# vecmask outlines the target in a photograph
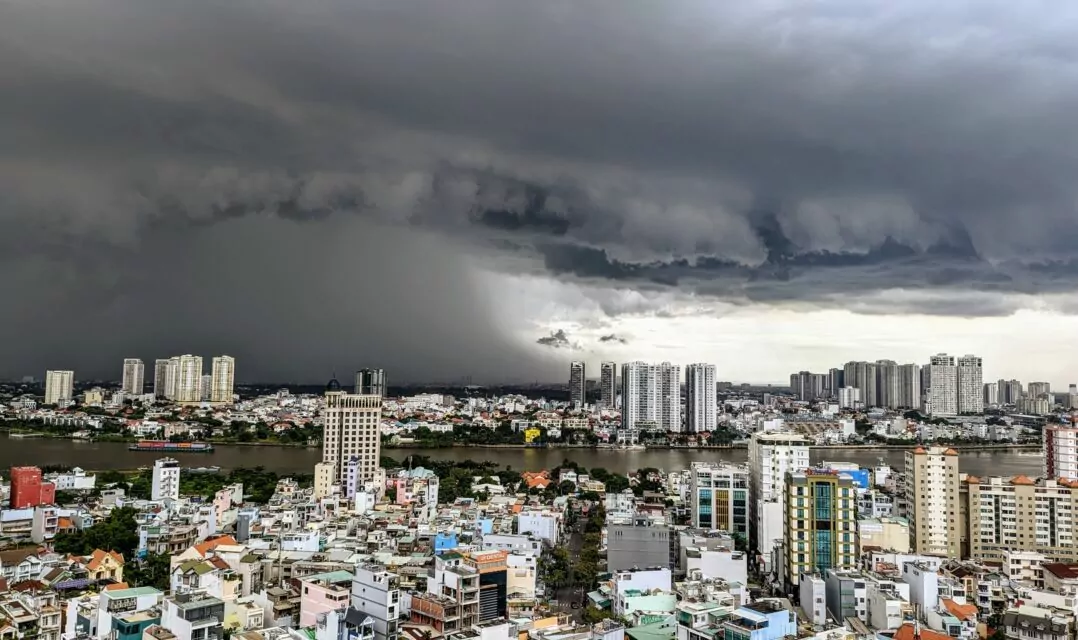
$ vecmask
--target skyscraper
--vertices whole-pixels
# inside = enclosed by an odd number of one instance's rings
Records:
[[[166,369],[165,399],[176,400],[180,384],[180,357],[170,357]]]
[[[918,448],[913,451],[906,451],[905,458],[906,503],[908,507],[909,525],[915,553],[953,557],[960,557],[960,539],[959,480],[958,453],[952,449],[942,447]],[[935,365],[933,363],[933,385],[937,384]]]
[[[124,360],[123,367],[122,386],[122,390],[125,394],[136,395],[142,395],[144,388],[144,380],[145,368],[142,360],[135,358],[129,358]]]
[[[958,358],[957,371],[957,405],[958,413],[971,413],[980,414],[984,411],[983,391],[982,358],[968,354]]]
[[[380,424],[382,396],[377,394],[348,394],[342,391],[339,383],[335,379],[327,385],[323,415],[324,430],[323,439],[323,462],[334,465],[335,477],[344,484],[349,463],[355,461],[357,485],[373,480],[380,463]]]
[[[857,361],[844,364],[844,379],[846,386],[859,388],[861,395],[861,400],[866,408],[879,406],[877,372],[877,367],[876,363]]]
[[[52,405],[59,405],[64,406],[70,403],[73,399],[73,371],[50,370],[46,372],[45,380],[46,384],[44,403]]]
[[[687,433],[710,432],[717,427],[716,400],[715,365],[699,363],[688,365],[686,369],[686,420],[685,429]]]
[[[817,374],[806,371],[801,371],[790,376],[790,385],[793,393],[800,401],[812,401],[826,396],[826,388],[830,378],[829,374]]]
[[[201,386],[203,367],[202,357],[186,354],[176,358],[176,385],[174,401],[184,403],[196,403],[201,402]]]
[[[380,369],[362,369],[356,372],[355,381],[355,394],[360,395],[376,395],[384,398],[387,390],[384,370]]]
[[[155,362],[154,372],[153,391],[155,397],[161,399],[166,397],[166,390],[168,385],[169,369],[170,359],[157,359]]]
[[[934,415],[958,415],[958,381],[957,368],[954,357],[943,353],[934,355],[930,358],[931,372],[931,386],[928,391],[929,401],[928,411]]]
[[[1028,385],[1028,395],[1032,398],[1036,398],[1042,395],[1047,395],[1051,393],[1051,386],[1049,382],[1030,382]]]
[[[877,398],[879,406],[894,409],[901,406],[901,394],[900,389],[899,366],[894,360],[878,360],[876,364],[876,374]]]
[[[216,403],[228,403],[233,401],[235,358],[225,355],[213,357],[212,362],[210,392],[210,401]]]
[[[828,375],[828,384],[827,388],[829,397],[834,398],[838,397],[839,390],[845,386],[845,378],[843,369],[835,368],[830,368]]]
[[[1000,404],[999,384],[996,382],[991,382],[989,383],[984,383],[983,388],[983,401],[986,407]]]
[[[604,408],[611,409],[616,409],[617,379],[616,364],[613,362],[602,362],[600,373],[600,403]]]
[[[765,573],[773,570],[771,559],[772,549],[783,539],[785,482],[786,472],[799,471],[809,467],[809,447],[812,443],[807,437],[795,433],[757,432],[750,439],[748,451],[748,462],[750,470],[750,541],[765,562]]]
[[[920,409],[922,402],[921,373],[921,369],[920,365],[914,364],[904,364],[898,366],[898,377],[899,381],[898,386],[899,394],[898,407],[910,409]]]
[[[680,367],[666,362],[659,364],[648,364],[640,361],[623,364],[621,377],[622,391],[622,429],[634,432],[641,430],[664,431],[681,431],[680,379]]]
[[[578,409],[584,407],[586,400],[586,386],[585,363],[582,361],[573,361],[570,363],[569,384],[569,395],[570,407]]]

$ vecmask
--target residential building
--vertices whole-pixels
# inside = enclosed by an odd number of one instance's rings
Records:
[[[983,384],[983,401],[985,406],[993,406],[1001,404],[1000,399],[1000,394],[999,383],[995,382],[991,382]]]
[[[398,575],[387,570],[383,565],[369,563],[356,566],[352,584],[351,607],[374,621],[375,639],[380,640],[394,640],[398,637],[400,612],[400,579]]]
[[[814,573],[806,573],[801,576],[799,582],[799,594],[801,607],[808,617],[808,622],[817,627],[822,627],[828,622],[826,595],[826,582],[821,575]]]
[[[622,429],[630,432],[647,431],[679,432],[682,428],[681,417],[680,386],[680,367],[666,362],[659,364],[648,364],[641,361],[622,364],[621,384],[622,388]]]
[[[967,502],[964,510],[968,515],[969,556],[977,560],[989,562],[1002,562],[1008,552],[1028,551],[1042,554],[1049,562],[1058,563],[1078,562],[1078,549],[1075,544],[1078,524],[1074,519],[1078,511],[1078,483],[1068,480],[1036,480],[1020,475],[1009,478],[968,476],[963,488]]]
[[[123,366],[122,385],[121,389],[125,394],[140,395],[143,393],[144,387],[145,365],[141,359],[133,358],[124,359]]]
[[[999,400],[1001,404],[1009,404],[1013,405],[1025,395],[1022,383],[1018,380],[1014,379],[1010,380],[1005,380],[1001,379],[997,382],[999,393]]]
[[[844,380],[846,386],[860,389],[861,400],[865,407],[879,407],[877,393],[877,364],[868,362],[860,361],[858,362],[849,362],[844,365]]]
[[[219,598],[198,592],[192,592],[173,595],[164,599],[160,625],[171,632],[177,640],[221,640],[224,630],[222,624],[225,618],[225,602]]]
[[[904,364],[898,366],[898,400],[897,407],[901,408],[916,409],[921,407],[922,401],[921,374],[921,366],[916,364]]]
[[[727,640],[781,640],[798,636],[798,622],[796,612],[787,609],[781,601],[773,599],[765,599],[735,609],[721,622],[721,636]]]
[[[844,369],[834,368],[830,368],[828,374],[827,373],[828,379],[826,387],[830,398],[834,399],[838,399],[838,390],[846,386],[844,378]]]
[[[840,408],[856,408],[863,405],[860,388],[854,387],[843,387],[838,390],[837,396]]]
[[[899,367],[896,361],[886,360],[879,360],[875,362],[877,376],[876,383],[879,406],[891,409],[895,409],[901,406],[901,397]]]
[[[865,578],[859,571],[844,569],[830,569],[825,574],[825,588],[827,609],[832,619],[845,621],[850,618],[855,618],[867,623],[868,612],[867,603],[867,586]]]
[[[806,371],[801,371],[790,376],[790,384],[792,392],[798,400],[805,401],[814,401],[819,398],[825,397],[826,393],[825,389],[829,381],[829,374],[816,374]]]
[[[155,362],[154,372],[153,391],[155,397],[162,399],[166,398],[166,391],[168,387],[171,359],[157,359]]]
[[[213,357],[212,363],[209,401],[216,403],[229,403],[233,401],[235,364],[235,358],[225,355]]]
[[[1028,385],[1028,396],[1034,398],[1051,395],[1051,386],[1049,382],[1030,382]]]
[[[602,408],[609,409],[617,409],[617,376],[616,363],[612,362],[602,362],[600,366],[600,404]]]
[[[151,500],[158,501],[167,499],[178,500],[180,493],[180,476],[181,470],[179,462],[171,458],[160,458],[154,462],[152,471]]]
[[[685,432],[690,433],[711,432],[717,427],[717,414],[715,372],[715,365],[698,363],[688,365],[686,369],[686,417]]]
[[[671,553],[671,532],[667,526],[656,524],[645,516],[635,516],[631,522],[607,523],[607,570],[612,571],[619,571],[658,566],[669,566]]]
[[[74,375],[73,371],[50,370],[46,372],[45,384],[46,383],[44,403],[50,405],[66,406],[72,402],[74,398],[73,389],[74,379]]]
[[[383,369],[362,369],[356,372],[354,393],[357,395],[378,396],[382,398],[386,397],[387,388],[385,373]]]
[[[351,588],[354,577],[353,572],[342,570],[328,572],[305,576],[300,579],[300,611],[299,624],[302,628],[314,625],[319,617],[331,611],[344,611],[349,607],[351,598]]]
[[[747,540],[749,531],[749,467],[724,463],[693,462],[690,469],[690,498],[693,526],[697,528],[722,530],[742,536]]]
[[[858,554],[856,522],[856,487],[851,477],[840,472],[820,469],[799,470],[785,473],[785,525],[783,543],[783,579],[787,587],[797,587],[802,574],[817,573],[825,576],[829,570],[856,569]]]
[[[945,556],[954,558],[961,557],[960,539],[959,478],[958,453],[953,449],[940,447],[918,448],[905,454],[905,496],[914,553]],[[935,363],[932,384],[936,384]]]
[[[480,621],[480,582],[478,570],[466,563],[462,554],[452,551],[441,554],[435,558],[434,574],[427,579],[427,594],[433,596],[431,606],[426,608],[426,613],[433,617],[437,615],[439,607],[443,608],[448,616],[455,618],[460,628],[469,628]],[[415,596],[413,596],[413,617],[415,613]],[[449,623],[450,619],[442,619],[443,624]]]
[[[570,363],[569,385],[569,398],[570,406],[575,409],[580,409],[584,407],[586,403],[586,386],[585,363],[582,361],[574,361]]]
[[[982,414],[984,409],[983,392],[982,358],[972,355],[966,355],[959,358],[957,362],[957,408],[959,414]]]
[[[1043,437],[1044,477],[1050,479],[1061,479],[1078,480],[1078,428],[1057,424],[1048,424],[1043,427]]]
[[[928,397],[927,411],[933,415],[955,415],[959,414],[958,395],[958,374],[954,356],[950,356],[946,354],[936,354],[930,358],[931,372],[931,386],[927,389]]]
[[[892,517],[873,517],[858,519],[858,542],[861,550],[871,547],[902,553],[910,553],[910,529],[908,521],[902,518]]]
[[[333,464],[336,469],[336,476],[344,483],[347,479],[347,468],[350,461],[355,459],[357,468],[357,485],[361,485],[374,479],[380,460],[380,427],[382,396],[373,394],[358,395],[344,393],[335,379],[327,387],[323,412],[323,462]]]
[[[174,401],[182,403],[201,403],[201,385],[203,364],[201,356],[187,354],[175,358],[175,382]]]
[[[1061,615],[1058,611],[1026,605],[1020,605],[1005,611],[1002,617],[1003,627],[1007,638],[1016,640],[1034,638],[1038,640],[1068,640],[1074,637],[1075,631],[1075,622],[1073,614],[1069,616]]]
[[[764,558],[766,571],[774,570],[771,558],[772,551],[783,538],[785,487],[785,479],[788,472],[804,470],[809,467],[809,447],[811,442],[806,436],[786,432],[754,433],[749,441],[748,460],[750,474],[749,495],[750,499],[749,520],[750,545]]]
[[[23,509],[35,507],[42,505],[52,505],[55,501],[56,486],[51,482],[44,482],[40,467],[12,467],[10,471],[10,509]]]

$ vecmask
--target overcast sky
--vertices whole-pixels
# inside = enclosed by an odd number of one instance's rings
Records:
[[[885,358],[922,363],[936,351],[984,355],[986,376],[1075,382],[1070,346],[1078,343],[1078,198],[1078,6],[1060,2],[827,0],[516,1],[154,0],[11,0],[0,5],[0,265],[5,294],[0,319],[0,376],[42,375],[46,368],[75,368],[77,378],[119,377],[122,358],[225,353],[236,356],[239,380],[316,381],[366,366],[385,367],[392,381],[564,379],[571,359],[714,361],[722,379],[781,382],[798,369],[824,370],[848,360]]]

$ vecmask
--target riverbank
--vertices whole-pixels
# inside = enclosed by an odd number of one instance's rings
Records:
[[[508,450],[557,450],[561,449],[590,450],[631,453],[642,451],[638,449],[623,449],[616,446],[608,446],[556,443],[542,445],[530,444],[481,444],[457,443],[447,446],[432,446],[427,443],[382,445],[382,450],[398,450],[402,451],[417,450],[450,450],[473,449]],[[1013,452],[1038,451],[1043,447],[1040,443],[1025,443],[1021,444],[1005,443],[965,443],[940,445],[960,451],[975,451]],[[896,444],[872,443],[861,444],[810,445],[810,451],[905,451],[917,447],[919,443],[904,443]],[[747,449],[747,443],[736,443],[728,445],[646,445],[646,451],[734,451]],[[921,446],[934,446],[931,442]]]

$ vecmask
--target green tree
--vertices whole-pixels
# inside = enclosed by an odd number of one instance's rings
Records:
[[[125,580],[133,586],[150,586],[166,592],[170,585],[170,556],[166,554],[153,554],[136,561],[127,563],[124,574]]]
[[[96,549],[120,552],[125,558],[131,558],[138,544],[137,523],[135,519],[136,511],[130,507],[122,507],[112,511],[107,518],[87,528],[69,533],[61,532],[56,535],[53,542],[54,550],[59,553],[67,553],[79,555],[88,555]]]

